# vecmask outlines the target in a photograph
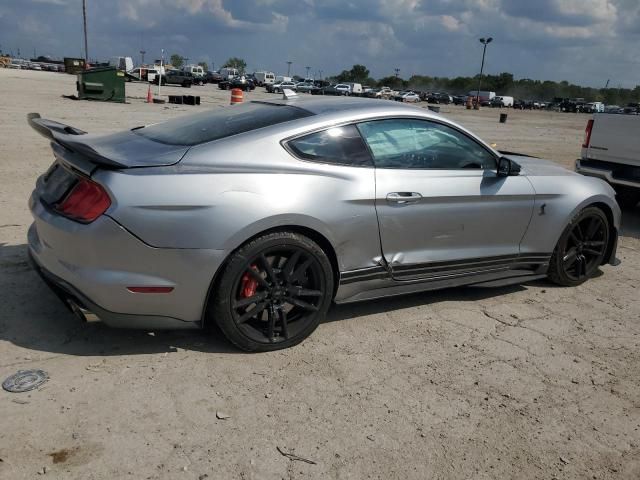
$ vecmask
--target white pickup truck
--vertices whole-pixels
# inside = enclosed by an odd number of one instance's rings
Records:
[[[576,161],[576,172],[586,175],[598,177],[606,181],[614,187],[618,203],[623,207],[634,207],[640,200],[640,115],[611,114],[597,113],[589,120],[587,125],[580,159]]]

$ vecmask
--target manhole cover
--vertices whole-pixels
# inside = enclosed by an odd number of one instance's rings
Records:
[[[27,370],[23,371],[19,371],[5,380],[2,384],[3,389],[9,392],[19,393],[34,390],[46,382],[49,378],[47,373],[42,370]]]

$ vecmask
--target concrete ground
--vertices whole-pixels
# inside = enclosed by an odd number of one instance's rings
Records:
[[[25,241],[30,218],[26,202],[36,179],[53,161],[47,142],[26,125],[25,114],[32,111],[91,132],[112,132],[228,103],[229,94],[210,85],[187,90],[166,86],[162,91],[202,95],[201,107],[145,104],[146,85],[127,84],[128,104],[73,101],[60,96],[75,93],[75,76],[34,71],[0,70],[0,133],[0,380],[21,369],[41,368],[51,377],[41,389],[21,394],[0,391],[0,478],[131,479],[516,479],[640,479],[640,239],[640,211],[625,211],[618,255],[623,263],[618,267],[605,266],[598,277],[577,288],[559,288],[545,281],[505,288],[461,288],[331,308],[329,317],[307,341],[292,349],[266,354],[246,354],[236,351],[221,338],[200,333],[154,333],[111,330],[98,324],[80,324],[28,267]],[[507,124],[498,124],[498,110],[467,111],[459,107],[442,107],[443,112],[501,148],[551,158],[569,167],[578,155],[587,116],[546,112],[509,112]],[[253,91],[247,98],[262,98],[269,95]]]

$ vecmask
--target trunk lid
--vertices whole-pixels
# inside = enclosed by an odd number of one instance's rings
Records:
[[[52,147],[56,156],[70,164],[75,168],[89,175],[98,167],[118,169],[167,166],[177,164],[191,147],[182,145],[168,145],[142,136],[135,133],[135,129],[127,131],[104,135],[91,134],[57,122],[41,118],[39,114],[28,114],[28,122],[39,133],[52,141]]]

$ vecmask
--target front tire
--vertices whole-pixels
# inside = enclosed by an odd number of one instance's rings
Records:
[[[565,229],[558,242],[550,260],[548,276],[554,283],[564,286],[578,286],[593,276],[603,262],[608,246],[610,233],[609,222],[606,215],[599,207],[587,207],[577,214]]]
[[[263,352],[287,348],[299,343],[309,336],[324,318],[332,300],[334,279],[331,264],[325,252],[311,239],[293,232],[276,232],[261,236],[246,244],[232,255],[223,272],[208,310],[209,321],[215,321],[229,341],[242,350]]]

